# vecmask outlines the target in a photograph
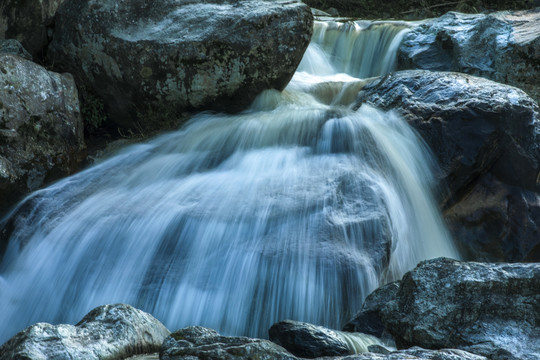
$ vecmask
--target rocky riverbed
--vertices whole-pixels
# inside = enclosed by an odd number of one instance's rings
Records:
[[[54,325],[39,323],[24,330],[0,347],[0,359],[124,359],[131,356],[147,354],[150,358],[159,351],[159,359],[295,359],[299,358],[353,360],[429,359],[448,360],[513,359],[534,360],[540,358],[540,264],[459,262],[451,259],[440,258],[421,263],[400,280],[375,291],[367,298],[361,311],[339,332],[310,324],[292,321],[282,321],[269,328],[270,340],[224,336],[214,330],[198,326],[187,327],[170,333],[161,323],[150,315],[127,305],[108,305],[94,309],[76,325]]]

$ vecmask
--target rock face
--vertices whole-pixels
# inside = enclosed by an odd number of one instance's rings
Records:
[[[193,326],[179,330],[173,333],[164,341],[160,351],[160,360],[191,359],[221,359],[226,360],[239,359],[257,359],[261,360],[284,359],[295,359],[297,358],[281,347],[267,340],[247,338],[248,337],[233,337],[221,336],[214,330],[197,326]]]
[[[323,327],[301,322],[286,320],[274,324],[269,330],[269,336],[270,340],[277,344],[282,346],[293,354],[300,357],[307,358],[313,358],[325,356],[334,356],[347,355],[351,353],[344,340],[333,331]]]
[[[72,77],[68,74],[59,74],[48,71],[42,67],[16,56],[0,53],[0,213],[4,211],[23,195],[37,189],[47,182],[72,173],[77,170],[85,152],[82,122],[79,111],[78,93]]]
[[[540,191],[540,153],[539,149],[540,126],[538,105],[521,90],[484,79],[462,74],[416,70],[397,72],[386,77],[374,80],[361,90],[358,97],[359,103],[367,102],[385,110],[395,109],[418,131],[433,151],[441,167],[440,175],[441,185],[449,187],[440,202],[450,218],[455,237],[467,251],[479,246],[473,242],[490,243],[501,242],[497,248],[474,259],[484,259],[494,261],[522,261],[535,246],[540,243],[537,195]],[[495,214],[504,221],[488,231],[479,231],[478,227],[488,226],[487,223],[475,224],[487,213]],[[496,203],[485,183],[494,181],[505,189],[499,190],[501,203]],[[475,191],[475,207],[455,205],[472,197]],[[525,228],[520,228],[524,216],[529,216]],[[477,211],[483,203],[484,209]],[[478,235],[487,237],[478,239]]]
[[[400,48],[398,68],[403,69],[420,69],[444,71],[456,71],[483,77],[522,88],[532,96],[536,101],[540,101],[540,30],[540,9],[516,12],[503,12],[488,14],[471,14],[449,13],[441,17],[424,22],[407,34]]]
[[[58,9],[54,38],[49,48],[48,59],[58,69],[72,73],[79,83],[89,87],[103,99],[113,121],[123,126],[158,127],[182,110],[213,108],[236,110],[248,105],[260,91],[269,88],[282,89],[288,83],[301,59],[311,37],[313,20],[309,7],[297,1],[242,0],[238,1],[220,0],[199,2],[191,0],[150,2],[143,0],[121,2],[110,0],[97,2],[90,0],[73,0],[65,3]]]
[[[17,0],[3,0],[0,4],[0,39],[15,39],[21,42],[24,47],[35,57],[42,57],[49,40],[49,32],[53,22],[53,18],[57,9],[65,0],[27,0],[23,1]]]
[[[496,264],[464,262],[441,258],[420,263],[417,268],[405,274],[393,299],[387,302],[381,301],[377,308],[380,319],[388,331],[392,333],[399,347],[407,347],[415,345],[430,349],[457,348],[494,359],[539,359],[540,353],[540,264]],[[360,322],[357,321],[355,328],[361,330]],[[386,296],[380,296],[379,299],[386,299]]]
[[[0,53],[10,54],[19,56],[23,58],[31,61],[32,60],[32,56],[26,51],[20,42],[14,39],[10,39],[6,40],[0,40]]]
[[[0,360],[23,359],[56,359],[60,360],[83,359],[98,359],[102,360],[123,359],[133,355],[147,353],[156,352],[164,340],[170,333],[161,323],[150,315],[128,305],[118,304],[101,306],[91,311],[76,325],[52,325],[44,323],[39,323],[31,326],[21,332],[0,347]]]

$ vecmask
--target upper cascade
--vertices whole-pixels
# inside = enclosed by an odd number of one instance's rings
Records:
[[[300,65],[298,70],[320,75],[329,75],[337,73],[344,73],[357,78],[366,78],[385,75],[395,69],[396,63],[396,55],[400,44],[406,33],[410,31],[410,25],[403,22],[385,22],[351,21],[347,22],[327,21],[315,21],[312,41]]]

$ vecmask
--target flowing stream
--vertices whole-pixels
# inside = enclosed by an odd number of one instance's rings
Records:
[[[3,315],[0,344],[32,322],[75,323],[94,307],[108,303],[126,302],[153,314],[171,330],[190,325],[204,325],[224,333],[266,337],[268,328],[276,321],[287,319],[305,321],[338,329],[359,309],[365,297],[375,288],[402,275],[421,260],[438,256],[458,257],[432,198],[434,161],[425,145],[404,121],[393,113],[385,113],[366,105],[352,111],[355,95],[364,83],[362,78],[389,73],[393,66],[397,47],[407,27],[400,24],[385,24],[316,22],[313,40],[291,83],[283,92],[267,91],[259,96],[249,110],[237,115],[201,113],[180,129],[143,144],[131,146],[88,169],[27,197],[0,224],[13,233],[0,268],[0,305]]]

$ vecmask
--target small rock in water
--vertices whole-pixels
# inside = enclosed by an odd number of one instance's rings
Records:
[[[329,329],[324,327],[302,322],[289,320],[285,320],[274,324],[269,330],[270,340],[282,346],[295,355],[304,358],[314,358],[326,356],[337,356],[368,352],[369,346],[376,345],[382,347],[381,341],[375,337],[370,335],[359,333],[346,333]]]
[[[178,330],[165,339],[160,351],[160,360],[167,360],[194,359],[213,359],[234,360],[247,359],[270,360],[274,359],[287,360],[293,360],[297,358],[289,353],[283,348],[267,340],[242,337],[234,337],[222,336],[214,330],[198,326],[193,326]]]
[[[114,305],[106,305],[96,308],[89,313],[75,326],[65,324],[55,325],[44,323],[35,324],[20,332],[0,347],[0,360],[25,359],[29,360],[48,359],[62,360],[83,359],[88,360],[97,359],[123,359],[138,354],[148,354],[158,351],[161,344],[170,333],[159,321],[149,314],[125,304],[118,304]]]
[[[352,353],[345,342],[333,331],[323,327],[301,322],[289,320],[285,320],[274,324],[269,330],[269,336],[270,340],[282,346],[295,355],[300,357],[309,358],[314,358],[324,356],[334,356],[347,355]]]
[[[380,345],[372,345],[368,346],[368,352],[382,354],[389,354],[391,351],[385,347]]]

